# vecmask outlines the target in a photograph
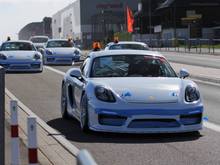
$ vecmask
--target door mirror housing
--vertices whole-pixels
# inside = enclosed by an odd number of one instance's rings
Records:
[[[183,79],[187,78],[187,76],[188,78],[190,74],[189,73],[186,69],[181,69],[179,73],[179,77]]]
[[[81,72],[81,70],[77,68],[75,69],[70,72],[70,76],[75,78],[80,79],[82,75]]]
[[[43,56],[44,52],[44,48],[38,48],[38,50]]]

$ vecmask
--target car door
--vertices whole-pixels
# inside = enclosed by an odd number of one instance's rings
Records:
[[[86,81],[87,75],[89,68],[90,58],[87,58],[83,64],[81,68],[82,76],[82,78],[77,80],[77,83],[75,85],[74,96],[76,104],[77,113],[80,114],[80,108],[82,93],[84,89]]]

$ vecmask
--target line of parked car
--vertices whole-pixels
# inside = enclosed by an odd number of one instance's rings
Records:
[[[50,39],[45,36],[35,36],[30,38],[30,41],[21,41],[23,40],[15,41],[7,41],[3,43],[0,47],[0,64],[5,68],[6,72],[43,72],[43,65],[52,64],[58,65],[63,64],[72,65],[72,62],[79,61],[82,53],[80,49],[75,46],[72,40],[64,39]]]

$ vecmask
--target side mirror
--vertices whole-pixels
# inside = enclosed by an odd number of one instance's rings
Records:
[[[70,76],[78,79],[82,76],[81,71],[81,70],[77,68],[75,69],[70,72]]]
[[[181,69],[179,73],[179,77],[184,79],[188,77],[189,77],[189,72],[185,69]]]
[[[38,50],[43,56],[44,52],[44,48],[39,48]]]

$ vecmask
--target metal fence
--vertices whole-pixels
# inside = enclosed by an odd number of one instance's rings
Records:
[[[136,40],[139,41],[147,43],[152,50],[165,51],[173,51],[184,52],[199,53],[218,54],[220,55],[220,39],[144,39],[140,40]]]
[[[0,65],[0,163],[1,165],[5,164],[5,74],[4,70]]]

